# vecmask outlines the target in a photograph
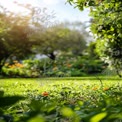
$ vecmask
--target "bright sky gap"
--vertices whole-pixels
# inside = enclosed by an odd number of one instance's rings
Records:
[[[22,4],[30,4],[34,6],[37,6],[41,8],[48,8],[46,9],[50,11],[54,11],[54,12],[56,16],[56,20],[61,21],[59,22],[68,21],[72,22],[75,21],[85,22],[89,21],[90,17],[88,16],[89,12],[87,9],[82,12],[67,3],[66,4],[66,0],[25,0],[27,1],[23,0],[18,0],[20,1],[12,0],[4,0],[6,1],[0,0],[0,5],[2,5],[8,9],[15,12],[22,12],[24,11],[23,8],[19,7],[15,4],[16,2]]]

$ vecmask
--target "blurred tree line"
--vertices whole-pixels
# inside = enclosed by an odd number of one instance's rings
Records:
[[[28,10],[27,14],[16,14],[8,10],[2,6],[0,6],[0,72],[4,74],[16,77],[17,74],[23,76],[22,72],[25,70],[27,70],[25,74],[29,74],[27,76],[31,77],[34,71],[36,77],[37,76],[42,73],[42,75],[53,76],[64,76],[67,74],[66,76],[82,76],[83,73],[89,74],[102,72],[104,63],[100,60],[98,55],[95,50],[96,42],[92,42],[88,47],[88,41],[90,37],[83,24],[79,22],[69,23],[70,22],[59,23],[52,25],[48,25],[53,17],[53,14],[46,13],[45,7],[42,12],[40,8],[29,5],[20,5]],[[41,58],[39,62],[33,59],[38,54],[47,56],[45,59]],[[26,59],[25,63],[21,62]],[[23,68],[22,71],[18,68]]]

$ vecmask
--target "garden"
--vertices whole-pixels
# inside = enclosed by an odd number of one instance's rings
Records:
[[[82,12],[83,10],[88,9],[91,17],[89,24],[78,21],[63,21],[56,23],[54,13],[49,11],[48,8],[42,8],[39,6],[35,6],[31,4],[21,4],[17,1],[12,2],[19,8],[20,6],[25,12],[16,13],[10,10],[0,3],[0,122],[122,122],[122,2],[119,0],[67,0],[66,3],[69,4]]]

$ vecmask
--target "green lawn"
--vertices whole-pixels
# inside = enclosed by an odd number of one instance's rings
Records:
[[[93,76],[94,77],[74,77],[58,78],[14,78],[0,79],[0,89],[4,90],[5,92],[5,94],[13,95],[14,94],[26,94],[26,91],[31,90],[29,91],[39,90],[40,92],[43,91],[52,89],[52,86],[55,84],[63,84],[67,86],[68,86],[69,83],[71,87],[72,85],[72,87],[76,85],[76,86],[83,85],[90,85],[91,87],[91,88],[95,86],[96,85],[100,87],[101,85],[101,80],[102,82],[104,87],[107,86],[113,86],[117,84],[122,84],[122,79],[117,77],[118,76],[109,77],[101,76],[97,77]]]
[[[88,122],[109,122],[122,121],[122,86],[122,79],[118,78],[117,76],[109,77],[101,76],[97,77],[93,76],[94,77],[78,77],[56,78],[14,78],[0,79],[0,91],[4,91],[4,97],[17,95],[25,96],[24,100],[20,101],[15,104],[8,106],[1,107],[0,111],[0,115],[1,113],[8,114],[15,118],[14,121],[33,122]],[[17,114],[18,112],[19,110],[21,114]],[[24,114],[27,112],[28,116]]]

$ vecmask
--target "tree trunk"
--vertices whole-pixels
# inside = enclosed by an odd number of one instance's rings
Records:
[[[56,56],[55,57],[54,53],[50,53],[48,56],[50,59],[55,60]]]
[[[2,75],[2,69],[3,65],[0,65],[0,75]]]

